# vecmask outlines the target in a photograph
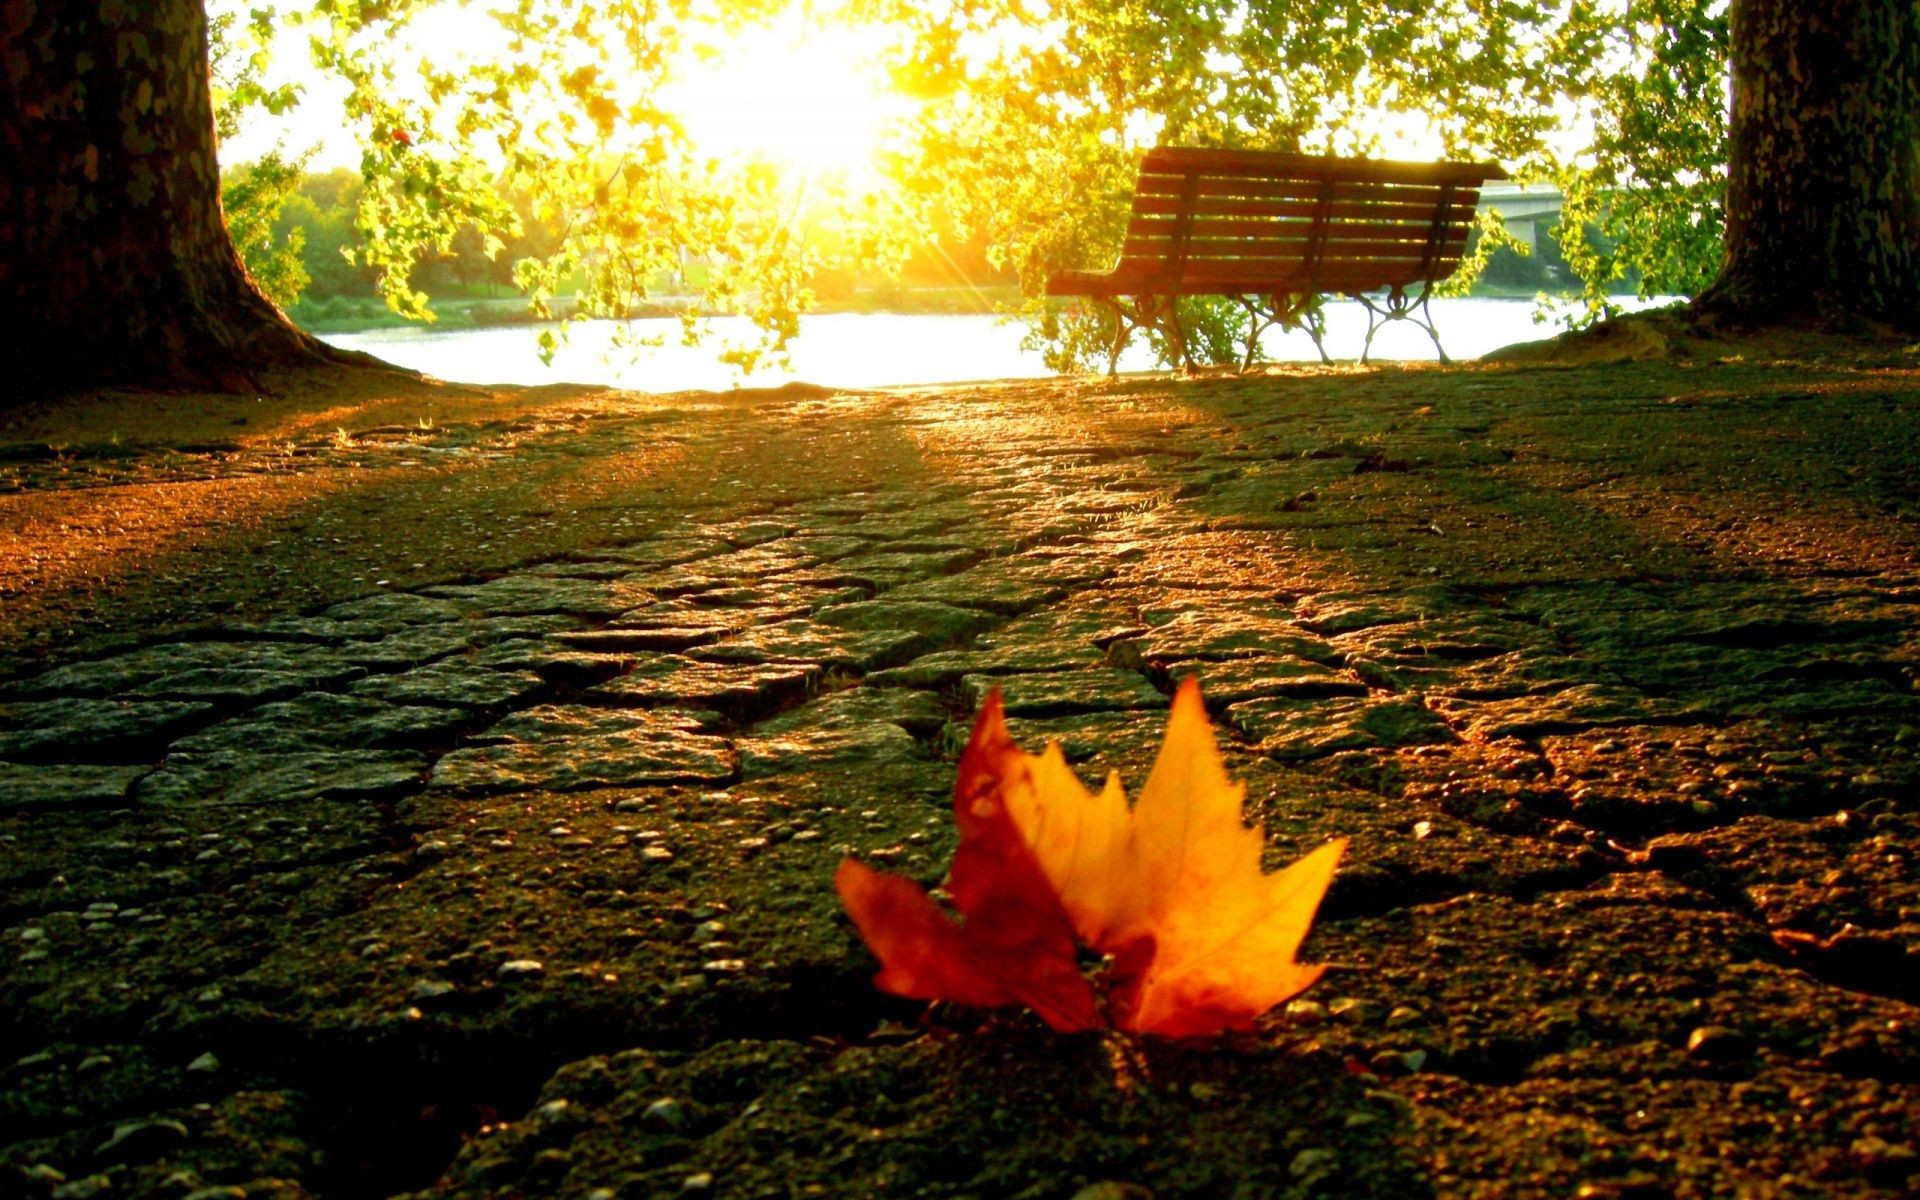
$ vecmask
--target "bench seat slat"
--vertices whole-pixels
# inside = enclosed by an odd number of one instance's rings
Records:
[[[1158,196],[1196,195],[1201,197],[1268,198],[1317,197],[1324,192],[1336,198],[1376,196],[1381,198],[1414,202],[1430,202],[1439,198],[1448,187],[1479,186],[1443,183],[1376,181],[1322,181],[1309,178],[1270,177],[1252,178],[1166,175],[1141,177],[1136,186],[1135,195]]]
[[[1459,227],[1446,228],[1436,240],[1428,227],[1384,226],[1335,226],[1327,236],[1316,239],[1310,229],[1271,230],[1232,236],[1191,237],[1184,244],[1185,258],[1304,255],[1316,249],[1322,257],[1385,252],[1401,246],[1423,251],[1430,243],[1442,246],[1466,243],[1467,230]],[[1126,237],[1121,254],[1126,257],[1170,256],[1176,243],[1172,237],[1158,234]]]

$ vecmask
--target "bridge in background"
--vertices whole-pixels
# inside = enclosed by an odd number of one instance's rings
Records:
[[[1516,240],[1527,246],[1530,251],[1537,248],[1539,237],[1553,228],[1559,220],[1563,195],[1557,188],[1543,184],[1522,185],[1503,181],[1489,181],[1482,187],[1480,206],[1498,211]]]

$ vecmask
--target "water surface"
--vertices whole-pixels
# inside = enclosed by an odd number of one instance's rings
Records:
[[[617,348],[613,322],[576,322],[551,367],[538,359],[539,325],[450,330],[424,326],[325,336],[334,345],[363,351],[448,381],[533,385],[563,382],[605,385],[654,392],[778,385],[795,379],[838,388],[931,384],[1049,376],[1038,352],[1021,349],[1025,326],[984,315],[824,314],[804,317],[786,369],[763,369],[747,377],[717,358],[725,339],[748,340],[751,331],[744,319],[730,318],[711,321],[712,337],[695,348],[680,344],[681,325],[675,318],[632,321],[632,332],[657,344]],[[1532,300],[1443,299],[1432,301],[1431,311],[1450,358],[1468,360],[1509,344],[1547,337],[1556,329],[1535,322]],[[1366,314],[1358,302],[1340,301],[1327,303],[1327,350],[1337,359],[1357,359],[1366,335]],[[1434,360],[1433,340],[1408,321],[1387,324],[1375,337],[1372,357],[1378,360]],[[1275,361],[1318,361],[1313,344],[1304,332],[1268,333],[1261,346]],[[1138,340],[1120,360],[1123,372],[1156,369],[1151,354]]]

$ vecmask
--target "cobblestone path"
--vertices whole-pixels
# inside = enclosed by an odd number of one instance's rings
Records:
[[[122,590],[179,590],[188,624],[129,628],[117,607],[78,613],[69,637],[5,635],[17,672],[0,694],[0,1192],[60,1198],[361,1195],[716,1196],[1897,1196],[1920,1184],[1920,525],[1920,384],[1909,370],[1728,363],[1561,371],[1400,371],[842,394],[796,390],[729,404],[610,398],[577,420],[342,436],[295,459],[237,447],[11,468],[16,493],[74,487],[136,505],[142,490],[277,471],[329,483],[283,515]],[[1306,954],[1335,968],[1254,1036],[1198,1046],[1126,1046],[882,998],[829,884],[845,853],[936,882],[951,851],[952,758],[983,695],[1003,688],[1016,741],[1058,740],[1086,773],[1145,777],[1175,680],[1197,673],[1277,865],[1337,834],[1354,841]],[[432,542],[494,555],[483,569],[437,577],[405,548]],[[340,535],[369,565],[300,602]],[[236,587],[250,598],[218,617],[198,601]]]

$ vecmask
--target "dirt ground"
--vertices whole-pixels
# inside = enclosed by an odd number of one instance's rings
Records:
[[[1703,343],[1655,321],[1489,364],[1274,367],[1248,375],[1056,380],[860,392],[811,388],[674,395],[455,387],[379,374],[283,377],[260,397],[103,395],[0,416],[0,1194],[45,1197],[555,1196],[1416,1197],[1905,1196],[1920,1182],[1920,346],[1803,336]],[[845,854],[936,884],[951,853],[953,756],[980,698],[998,686],[1023,744],[1058,739],[1085,776],[1145,777],[1174,681],[1196,672],[1275,866],[1337,835],[1353,841],[1304,956],[1329,974],[1250,1033],[1186,1044],[1049,1033],[1032,1018],[886,998],[830,886]]]

